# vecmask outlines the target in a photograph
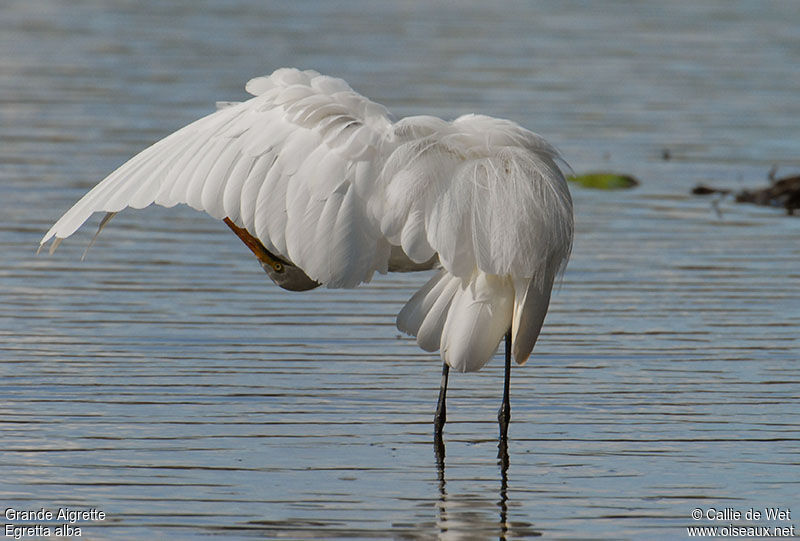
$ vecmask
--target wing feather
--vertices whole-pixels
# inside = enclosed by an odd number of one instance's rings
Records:
[[[235,146],[229,145],[221,154],[218,160],[214,163],[212,163],[205,183],[202,188],[198,205],[215,218],[219,219],[223,219],[227,216],[224,205],[224,195],[226,191],[226,187],[232,176],[231,174],[236,163],[242,160],[241,150]]]
[[[267,170],[264,180],[259,187],[259,191],[252,201],[257,201],[257,208],[254,208],[251,214],[256,220],[252,223],[247,220],[243,221],[247,228],[253,231],[256,236],[262,240],[267,248],[274,252],[288,256],[286,245],[286,235],[288,220],[287,204],[287,187],[290,176],[284,175],[282,165],[276,155],[274,159],[275,163]],[[257,179],[261,177],[261,172],[256,172],[251,176]],[[246,200],[243,196],[242,201]]]
[[[194,162],[195,167],[186,167],[184,184],[185,192],[180,199],[189,206],[198,210],[204,210],[217,219],[221,219],[225,216],[219,216],[214,211],[217,207],[216,202],[210,207],[204,207],[202,196],[204,190],[209,181],[209,175],[216,164],[224,163],[226,155],[234,151],[225,139],[214,138],[203,152],[204,156]]]
[[[143,180],[138,186],[130,182],[126,183],[134,192],[126,197],[132,208],[143,208],[153,203],[160,189],[164,178],[193,141],[183,141],[175,140],[174,144],[163,145],[152,153],[152,160],[147,165],[147,169],[141,171],[140,175]]]
[[[250,231],[256,231],[256,210],[259,199],[259,194],[263,186],[263,179],[275,169],[274,174],[281,175],[281,169],[277,163],[276,156],[270,153],[266,153],[258,156],[250,170],[248,175],[243,184],[241,193],[239,195],[241,225]],[[260,237],[260,233],[255,234]]]
[[[223,197],[223,205],[224,213],[235,223],[242,224],[241,214],[242,196],[242,190],[246,180],[249,176],[258,158],[254,156],[241,155],[239,159],[235,161],[224,190]]]
[[[319,263],[324,269],[327,265],[330,274],[329,287],[354,287],[363,281],[370,281],[372,270],[368,267],[372,261],[372,253],[360,250],[360,246],[366,245],[374,249],[374,240],[366,233],[369,229],[364,222],[363,216],[359,209],[354,191],[351,186],[347,185],[340,188],[343,192],[341,204],[329,234],[329,241],[332,248],[330,261]],[[319,258],[315,253],[314,258]],[[364,271],[360,269],[369,269]]]
[[[199,136],[192,134],[191,138],[186,138],[192,142],[181,152],[176,157],[175,161],[158,184],[158,190],[154,198],[154,202],[160,206],[171,207],[181,202],[181,199],[173,196],[179,194],[182,187],[179,183],[182,175],[186,168],[192,166],[192,160],[199,156],[202,148],[208,144],[208,140]],[[121,171],[126,175],[120,179],[129,184],[141,185],[141,181],[135,171]],[[127,167],[124,164],[121,169]]]

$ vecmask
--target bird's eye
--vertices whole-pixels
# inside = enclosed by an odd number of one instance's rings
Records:
[[[279,272],[279,273],[284,271],[284,267],[282,263],[278,262],[274,262],[272,266],[275,272]]]

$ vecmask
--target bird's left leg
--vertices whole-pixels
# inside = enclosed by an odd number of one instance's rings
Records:
[[[510,397],[509,398],[510,384],[511,358],[511,329],[505,334],[505,364],[504,385],[503,400],[498,413],[498,419],[500,427],[500,446],[506,445],[508,429],[511,416]]]

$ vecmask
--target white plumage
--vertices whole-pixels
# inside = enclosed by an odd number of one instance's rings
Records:
[[[299,268],[311,279],[332,288],[351,288],[370,280],[374,273],[438,260],[441,270],[410,299],[397,318],[398,328],[414,336],[424,350],[440,350],[445,363],[461,371],[477,371],[491,358],[504,334],[511,328],[514,360],[522,364],[531,353],[546,314],[553,282],[565,266],[570,253],[573,234],[572,204],[556,150],[539,136],[509,121],[469,114],[450,122],[427,116],[410,117],[394,122],[386,109],[353,91],[344,81],[309,71],[283,69],[249,81],[245,89],[255,96],[245,102],[231,104],[183,128],[136,155],[92,189],[56,222],[40,243],[67,238],[96,211],[115,213],[127,207],[141,208],[154,203],[169,207],[183,202],[218,219],[226,218],[258,239],[267,250]]]

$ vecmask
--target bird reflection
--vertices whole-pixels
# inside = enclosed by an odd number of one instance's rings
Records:
[[[524,537],[539,537],[542,533],[532,529],[532,524],[519,521],[510,522],[508,515],[508,479],[509,459],[507,442],[501,442],[498,449],[499,483],[498,499],[494,501],[482,495],[473,493],[448,494],[447,486],[444,442],[436,441],[434,445],[439,493],[437,526],[439,539],[456,539],[497,538],[501,540]]]
[[[508,474],[509,460],[507,439],[501,439],[499,444],[498,453],[498,463],[500,467],[501,480],[500,489],[500,498],[498,504],[500,508],[500,520],[501,534],[500,539],[505,539],[508,531],[508,521],[507,516],[508,508],[507,504],[508,500]]]

